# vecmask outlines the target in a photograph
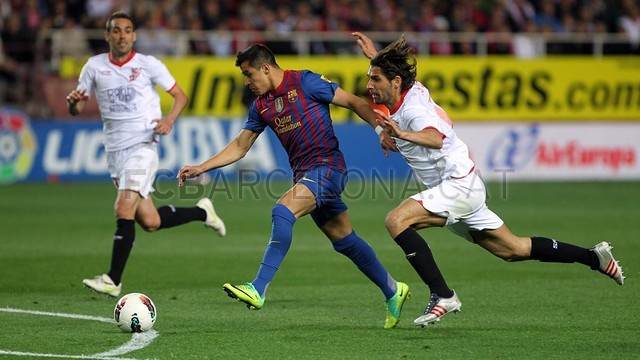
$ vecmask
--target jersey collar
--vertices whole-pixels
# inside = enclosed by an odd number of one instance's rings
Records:
[[[391,115],[395,114],[403,103],[406,95],[407,94],[409,90],[404,90],[406,91],[402,92],[400,100],[396,106],[390,111],[390,115]]]
[[[279,94],[284,92],[286,85],[287,81],[291,74],[291,70],[285,70],[282,82],[279,84],[277,88],[267,93],[267,97],[273,98],[277,96]]]
[[[136,52],[132,50],[131,53],[124,61],[120,62],[113,60],[110,51],[108,54],[109,61],[113,64],[117,66],[121,67],[127,63],[133,58],[136,53]]]

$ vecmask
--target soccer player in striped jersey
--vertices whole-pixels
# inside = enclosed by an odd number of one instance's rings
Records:
[[[272,210],[272,228],[271,237],[256,276],[251,282],[238,285],[227,283],[222,286],[228,295],[245,303],[248,308],[257,310],[263,307],[266,291],[290,247],[292,240],[292,230],[297,219],[308,214],[331,242],[334,249],[347,257],[373,282],[380,288],[386,298],[387,312],[384,328],[392,328],[397,324],[404,301],[409,297],[409,287],[405,284],[394,280],[378,259],[372,248],[353,230],[346,206],[341,197],[347,178],[346,164],[333,129],[329,108],[330,104],[349,109],[372,126],[377,126],[377,116],[364,100],[343,90],[339,86],[320,75],[307,70],[297,71],[280,69],[272,52],[265,46],[255,44],[238,53],[235,65],[241,69],[245,84],[258,96],[249,109],[248,119],[239,135],[223,149],[198,166],[185,166],[179,171],[178,178],[181,187],[186,179],[192,178],[210,170],[220,168],[233,163],[244,157],[260,134],[268,127],[276,134],[287,153],[294,178],[294,186],[281,196]],[[382,148],[394,148],[393,142],[387,134],[380,134]]]
[[[81,71],[78,87],[66,96],[69,114],[75,116],[81,113],[89,97],[95,94],[103,124],[105,138],[104,142],[109,171],[117,191],[115,206],[116,228],[114,236],[110,269],[107,273],[83,280],[83,284],[94,291],[116,297],[121,293],[121,279],[135,239],[135,221],[146,231],[155,231],[199,220],[222,236],[226,235],[225,225],[215,212],[212,202],[207,198],[200,199],[195,207],[181,208],[170,205],[156,208],[151,195],[158,166],[157,144],[160,136],[170,133],[177,118],[187,103],[187,98],[164,64],[154,57],[137,53],[133,50],[136,34],[133,19],[126,12],[114,12],[106,22],[105,40],[109,43],[110,51],[90,58]],[[173,104],[169,112],[163,116],[161,112],[160,101],[156,86],[162,87],[173,99]]]
[[[589,249],[538,236],[524,237],[514,235],[499,217],[487,207],[485,185],[475,170],[475,166],[469,155],[467,145],[455,134],[452,121],[443,109],[435,103],[426,87],[416,80],[416,62],[413,50],[402,37],[378,53],[371,39],[359,32],[355,32],[356,41],[365,56],[370,59],[367,88],[376,104],[384,104],[389,110],[389,115],[379,112],[385,126],[375,130],[386,132],[394,138],[400,153],[427,189],[410,197],[388,213],[385,224],[390,234],[405,253],[408,260],[432,292],[424,314],[415,319],[414,324],[422,326],[438,321],[444,314],[460,311],[461,303],[456,293],[449,288],[436,264],[431,251],[425,240],[416,231],[430,227],[446,227],[454,233],[507,261],[538,260],[542,262],[572,263],[576,262],[607,275],[620,285],[624,282],[623,270],[612,255],[610,243],[602,242]]]

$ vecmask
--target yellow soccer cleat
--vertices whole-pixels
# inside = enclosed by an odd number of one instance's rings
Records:
[[[409,287],[406,283],[397,282],[397,291],[393,297],[386,301],[387,313],[384,328],[389,329],[394,328],[398,324],[401,312],[403,306],[405,301],[409,299],[411,295]]]
[[[246,304],[246,308],[253,310],[257,310],[261,309],[264,303],[265,299],[264,297],[261,297],[255,288],[252,283],[247,283],[240,285],[234,285],[226,282],[223,286],[223,290],[227,293],[229,297],[234,298]]]

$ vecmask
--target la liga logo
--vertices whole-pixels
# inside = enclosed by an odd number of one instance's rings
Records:
[[[0,184],[9,184],[26,178],[31,170],[37,150],[37,141],[29,122],[29,118],[21,112],[14,110],[0,108]]]

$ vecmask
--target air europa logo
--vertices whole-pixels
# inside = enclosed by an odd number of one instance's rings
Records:
[[[583,146],[574,141],[570,141],[565,144],[540,144],[537,152],[536,161],[539,165],[550,166],[588,167],[599,166],[603,166],[609,168],[615,172],[625,166],[632,166],[636,163],[637,155],[634,148],[630,147],[621,147]]]
[[[588,140],[575,139],[571,136],[563,136],[553,139],[541,135],[541,130],[539,124],[533,124],[528,126],[512,127],[505,130],[494,139],[489,149],[487,159],[488,165],[491,170],[506,170],[515,171],[524,169],[530,166],[540,169],[576,170],[581,169],[608,169],[615,173],[624,168],[634,167],[637,162],[637,150],[632,146],[627,145],[599,144],[593,144]]]
[[[18,111],[4,108],[0,108],[0,184],[8,184],[26,178],[31,170],[37,149],[37,141],[28,119],[26,115]]]
[[[526,167],[535,156],[540,129],[536,123],[529,126],[510,128],[506,130],[494,139],[489,149],[488,156],[488,167],[493,170],[516,170]]]

